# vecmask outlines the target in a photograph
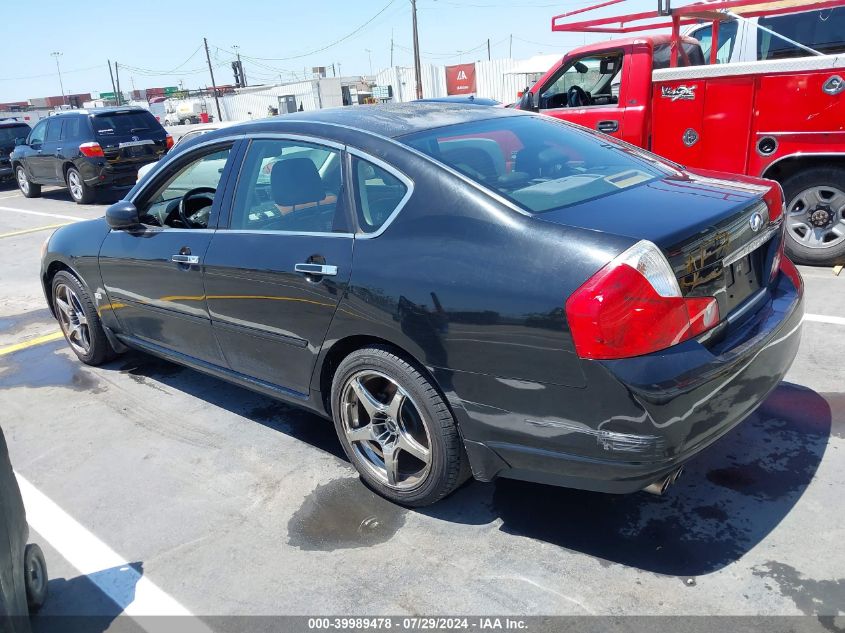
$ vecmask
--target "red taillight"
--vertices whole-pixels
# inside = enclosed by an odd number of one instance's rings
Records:
[[[87,142],[80,145],[79,149],[82,154],[87,157],[104,157],[104,153],[99,143],[97,142]]]
[[[616,359],[642,355],[665,349],[709,330],[720,321],[718,305],[714,297],[684,298],[668,263],[655,245],[643,240],[621,255],[597,273],[573,293],[566,303],[566,313],[576,350],[580,357],[591,359]]]
[[[173,137],[170,134],[166,135],[166,146],[167,150],[169,150],[173,147],[174,143]]]
[[[782,187],[776,182],[772,182],[772,185],[767,193],[763,197],[768,209],[770,223],[774,223],[776,221],[783,215],[784,209],[784,200]]]

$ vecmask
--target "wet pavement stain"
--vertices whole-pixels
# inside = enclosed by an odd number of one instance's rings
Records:
[[[753,568],[752,572],[754,576],[773,581],[778,585],[780,594],[791,599],[804,614],[821,616],[830,615],[838,615],[845,607],[845,578],[818,580],[804,577],[799,571],[789,565],[775,561],[769,561],[763,565]]]
[[[120,373],[128,375],[135,382],[152,388],[165,393],[169,393],[157,383],[158,379],[177,375],[184,371],[185,367],[156,357],[132,354],[125,361],[119,369]]]
[[[49,387],[62,387],[94,393],[105,392],[105,388],[67,348],[66,343],[63,340],[26,349],[4,357],[0,363],[0,390],[22,387],[38,388]]]
[[[357,478],[338,479],[317,487],[304,501],[288,523],[288,543],[303,550],[312,551],[329,551],[370,546],[386,542],[404,525],[407,510],[384,499],[370,490]]]
[[[43,309],[34,310],[14,315],[0,317],[0,333],[5,334],[13,334],[23,330],[32,324],[41,323],[53,323],[56,321],[48,308],[41,308]]]

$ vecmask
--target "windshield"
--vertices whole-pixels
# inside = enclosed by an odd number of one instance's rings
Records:
[[[402,137],[403,142],[450,166],[475,181],[507,198],[532,213],[540,213],[582,202],[642,184],[674,172],[669,165],[635,148],[600,135],[546,117],[536,116],[514,116],[443,127]]]
[[[0,142],[8,142],[13,141],[18,138],[26,138],[30,130],[29,126],[22,124],[23,125],[16,126],[0,127]]]
[[[159,129],[160,125],[152,114],[146,111],[132,111],[92,116],[92,122],[95,132],[101,136],[125,136]]]

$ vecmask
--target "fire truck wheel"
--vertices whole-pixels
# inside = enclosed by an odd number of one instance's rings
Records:
[[[794,174],[782,182],[786,207],[786,252],[794,262],[813,265],[835,265],[845,263],[845,169],[833,167],[807,169]]]

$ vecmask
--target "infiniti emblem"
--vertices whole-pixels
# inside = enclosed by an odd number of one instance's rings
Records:
[[[138,136],[132,136],[132,141],[136,141],[140,140]]]
[[[749,222],[751,227],[752,231],[757,232],[761,227],[763,223],[763,217],[760,212],[755,212],[750,218]]]

